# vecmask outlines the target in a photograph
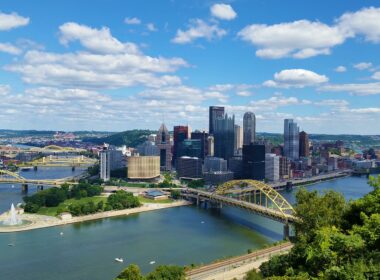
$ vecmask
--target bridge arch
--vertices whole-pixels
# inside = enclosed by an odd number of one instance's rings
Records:
[[[27,181],[26,180],[26,179],[18,174],[18,173],[13,172],[6,170],[1,169],[0,171],[0,175],[7,175],[14,178],[15,179],[20,181],[21,182]]]
[[[288,217],[290,215],[295,216],[296,212],[290,203],[279,193],[269,185],[264,183],[260,181],[252,180],[233,180],[225,183],[221,185],[216,189],[215,193],[219,195],[235,194],[239,194],[250,193],[258,191],[266,196],[266,198],[270,200],[277,209],[279,211],[283,214],[284,217]]]

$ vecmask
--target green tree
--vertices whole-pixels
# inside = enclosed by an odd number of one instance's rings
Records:
[[[147,280],[185,280],[185,272],[183,267],[171,265],[166,266],[162,265],[157,267],[154,271],[150,272],[146,277]]]
[[[130,280],[143,280],[144,278],[141,273],[140,269],[137,265],[133,264],[130,264],[127,268],[122,271],[117,277],[117,279]]]
[[[179,190],[171,190],[171,197],[174,199],[179,199],[181,194]]]

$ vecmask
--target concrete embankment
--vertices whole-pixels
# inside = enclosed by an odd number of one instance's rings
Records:
[[[171,203],[146,203],[142,206],[137,208],[128,209],[111,211],[102,212],[84,216],[74,217],[70,219],[64,220],[54,217],[42,215],[32,214],[23,214],[19,215],[20,219],[28,221],[28,223],[24,225],[14,226],[0,227],[0,233],[4,233],[24,231],[42,228],[65,225],[68,224],[84,222],[88,221],[101,219],[113,217],[122,216],[150,211],[158,210],[167,208],[183,206],[189,205],[192,203],[185,201],[178,201]],[[6,219],[7,215],[4,214],[0,216],[0,222]]]

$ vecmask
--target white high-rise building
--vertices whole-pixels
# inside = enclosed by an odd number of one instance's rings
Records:
[[[296,160],[299,159],[299,128],[297,124],[292,120],[294,119],[285,119],[284,122],[284,156],[285,156],[292,160]]]
[[[122,150],[117,150],[113,147],[105,146],[104,147],[102,151],[100,151],[100,178],[105,181],[109,181],[110,179],[110,174],[112,170],[119,169],[125,167],[125,158],[122,152]]]
[[[100,179],[102,179],[104,181],[109,181],[110,179],[110,167],[111,163],[110,158],[110,151],[105,149],[100,152]]]
[[[280,162],[280,157],[275,154],[269,154],[269,153],[265,155],[265,178],[270,181],[278,181],[280,177],[280,166],[279,168]]]

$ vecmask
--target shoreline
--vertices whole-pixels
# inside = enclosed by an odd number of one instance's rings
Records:
[[[123,216],[157,210],[175,207],[186,206],[191,205],[192,203],[182,200],[177,202],[169,203],[144,203],[141,207],[119,210],[115,210],[97,213],[83,216],[73,217],[67,220],[62,220],[58,218],[44,215],[32,214],[23,214],[19,215],[20,219],[25,220],[31,221],[31,223],[24,226],[18,226],[0,227],[0,233],[8,233],[26,231],[43,228],[52,227],[83,222],[96,220],[114,217]],[[0,221],[6,219],[5,215],[0,216]]]

